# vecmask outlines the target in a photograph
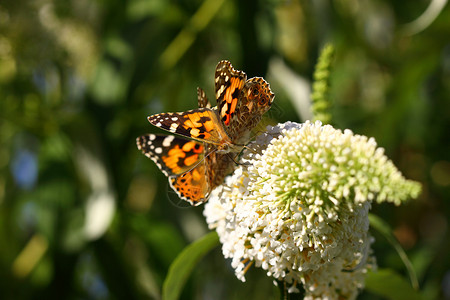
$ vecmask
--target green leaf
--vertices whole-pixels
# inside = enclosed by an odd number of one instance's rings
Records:
[[[366,289],[378,295],[394,300],[418,300],[422,299],[420,293],[411,287],[407,280],[398,274],[393,271],[389,269],[380,269],[375,272],[369,272],[365,282]]]
[[[163,285],[162,296],[162,300],[173,300],[178,299],[185,284],[190,274],[195,266],[203,256],[204,256],[211,250],[219,244],[219,239],[217,233],[213,231],[186,247],[178,256],[169,268],[169,271]]]
[[[393,234],[392,230],[386,222],[380,218],[373,214],[369,214],[370,225],[381,233],[395,249],[403,262],[407,270],[412,286],[415,290],[419,290],[419,286],[417,276],[411,263],[405,252]]]

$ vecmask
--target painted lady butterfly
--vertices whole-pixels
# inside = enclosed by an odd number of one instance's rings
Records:
[[[149,116],[148,120],[151,124],[171,132],[192,139],[188,140],[172,135],[164,135],[148,134],[137,138],[137,147],[148,157],[154,161],[164,174],[168,177],[171,187],[176,191],[180,198],[196,205],[206,202],[212,189],[221,184],[226,176],[234,170],[235,166],[234,158],[249,140],[251,131],[258,123],[265,112],[269,110],[274,98],[268,83],[263,78],[255,77],[247,80],[247,75],[242,71],[235,70],[229,61],[224,60],[218,63],[215,73],[215,90],[217,102],[217,106],[212,108],[203,90],[199,87],[197,91],[199,108],[180,113],[163,113]]]

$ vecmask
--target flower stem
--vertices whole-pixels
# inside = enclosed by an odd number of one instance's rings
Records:
[[[299,300],[304,299],[305,294],[303,289],[301,288],[299,293],[289,293],[288,291],[288,287],[285,281],[279,280],[276,281],[280,292],[280,300]]]

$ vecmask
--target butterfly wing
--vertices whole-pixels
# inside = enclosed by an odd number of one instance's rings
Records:
[[[236,154],[232,153],[227,153],[223,154],[216,151],[212,151],[209,155],[204,158],[207,169],[206,174],[211,190],[218,186],[222,184],[226,176],[233,172],[236,165],[232,157]]]
[[[204,145],[196,141],[183,139],[172,135],[167,136],[163,135],[148,134],[138,137],[136,141],[138,149],[142,151],[142,153],[154,161],[156,164],[166,176],[175,176],[185,173],[195,167],[204,157]]]
[[[176,134],[203,142],[218,145],[229,142],[228,136],[221,125],[214,110],[207,108],[200,108],[198,109],[190,110],[185,112],[173,113],[164,113],[153,115],[148,117],[148,121],[153,125]]]
[[[206,94],[203,89],[202,89],[199,87],[197,87],[198,106],[200,108],[211,108],[211,105],[208,99],[207,98]]]
[[[254,115],[261,115],[268,111],[275,96],[271,90],[269,83],[265,81],[262,77],[253,77],[246,82],[242,90],[241,97],[241,101],[242,105],[247,108],[242,110],[241,116],[246,115],[250,117]]]
[[[206,169],[205,160],[200,161],[195,167],[181,175],[177,176],[173,176],[169,177],[169,182],[172,188],[178,195],[182,199],[188,201],[192,205],[198,205],[202,203],[206,202],[209,196],[211,189],[208,178],[206,175]]]
[[[240,110],[239,103],[239,96],[248,76],[242,71],[235,70],[229,61],[223,60],[218,63],[215,73],[215,90],[216,94],[218,115],[225,128],[228,128],[236,126],[236,112]]]
[[[180,198],[189,202],[193,205],[198,205],[206,201],[211,190],[208,178],[206,175],[206,171],[204,155],[205,151],[203,143],[191,140],[187,140],[171,135],[167,136],[151,134],[147,134],[137,138],[137,147],[144,154],[155,162],[155,163],[168,178],[170,186],[178,194]]]
[[[180,198],[189,202],[193,205],[198,205],[207,201],[212,190],[219,185],[223,183],[224,178],[234,170],[234,162],[231,158],[232,153],[222,154],[216,152],[213,145],[205,145],[207,156],[191,170],[181,175],[169,177],[169,182],[171,186],[176,192]]]
[[[239,98],[240,108],[236,113],[236,118],[239,122],[239,126],[233,126],[228,129],[227,133],[233,142],[239,144],[248,142],[249,135],[259,122],[264,114],[269,110],[273,102],[274,96],[268,83],[262,77],[254,77],[246,81]]]

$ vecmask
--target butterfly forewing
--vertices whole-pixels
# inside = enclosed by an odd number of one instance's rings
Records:
[[[152,124],[162,129],[193,139],[200,141],[218,145],[228,140],[226,133],[222,127],[221,127],[215,111],[207,108],[200,108],[198,109],[176,113],[162,113],[148,117],[148,121]]]
[[[239,109],[239,99],[240,93],[245,83],[247,76],[243,71],[235,70],[229,61],[220,61],[216,67],[215,76],[215,88],[217,103],[218,114],[221,121],[225,128],[233,126],[233,121],[236,117],[236,113]]]
[[[171,176],[183,174],[195,167],[198,163],[204,159],[204,145],[196,141],[182,139],[172,135],[165,136],[163,135],[148,134],[138,137],[136,141],[138,149],[144,154],[155,162],[155,163],[166,176]]]

